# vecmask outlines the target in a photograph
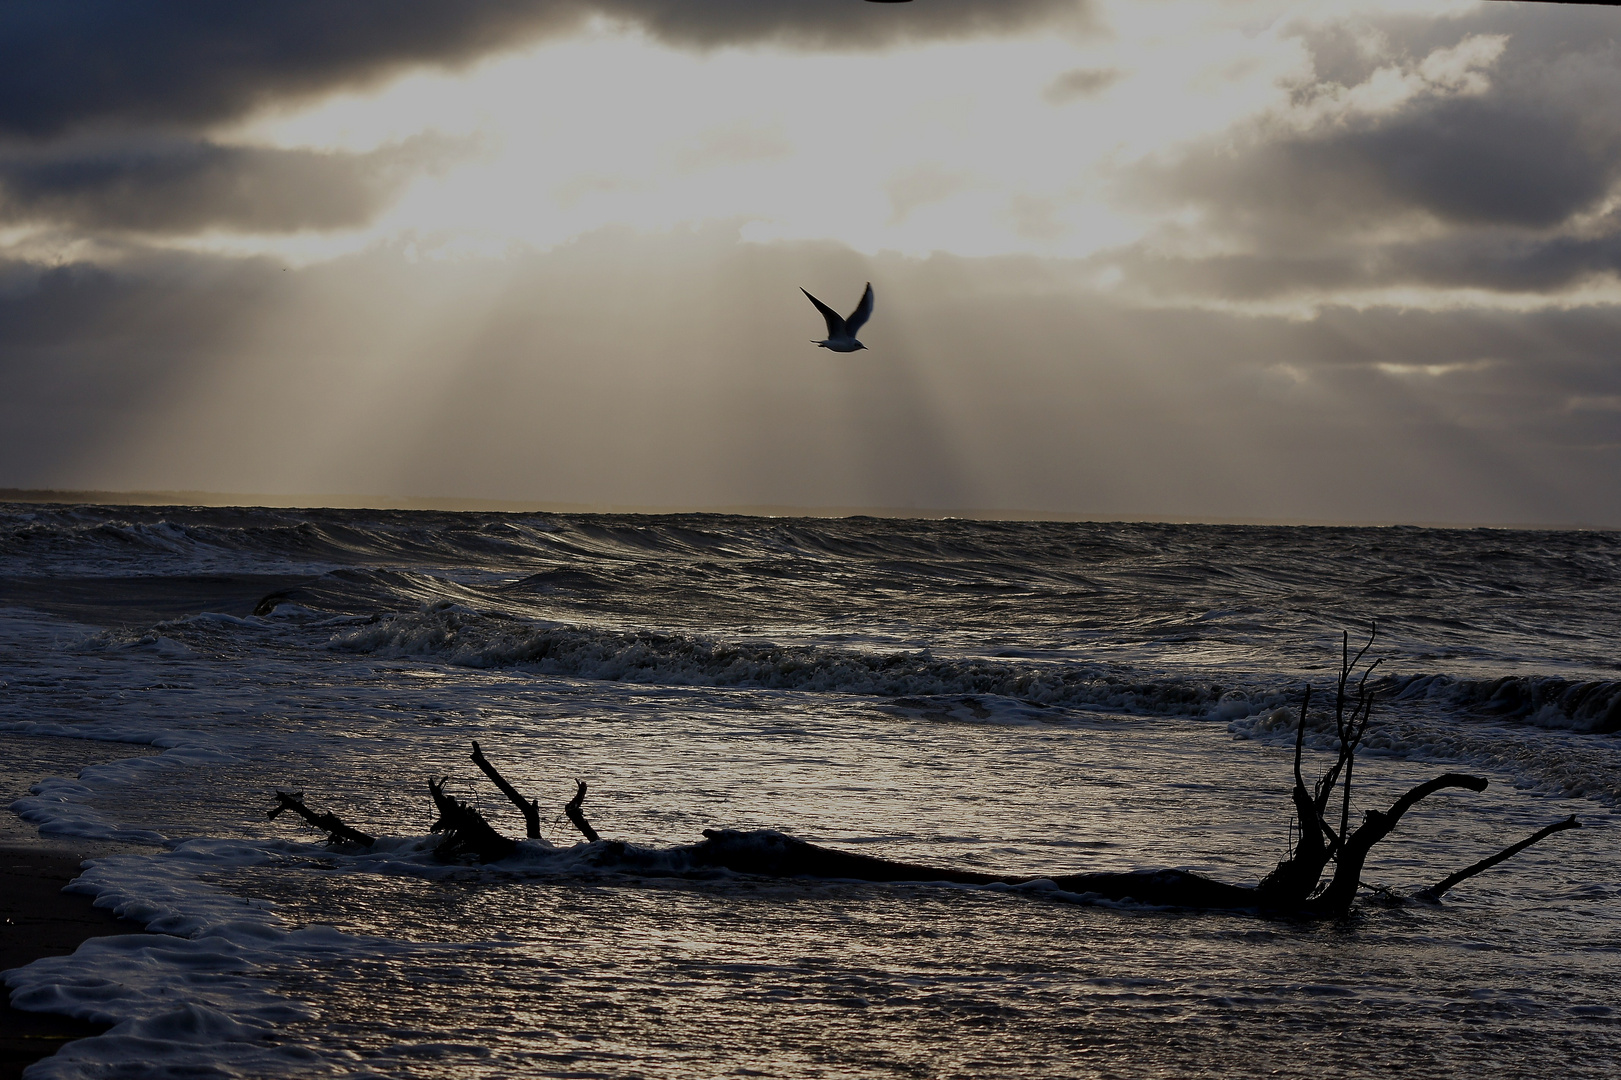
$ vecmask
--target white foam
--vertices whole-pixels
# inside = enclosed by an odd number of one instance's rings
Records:
[[[285,1025],[320,1019],[317,1009],[272,991],[262,973],[295,962],[329,962],[340,957],[408,953],[422,946],[345,934],[327,927],[290,928],[266,902],[240,897],[198,880],[199,872],[265,864],[308,849],[295,844],[192,840],[163,855],[120,855],[92,861],[68,890],[93,896],[96,905],[145,924],[152,933],[90,939],[71,956],[47,958],[4,974],[14,1008],[57,1013],[114,1026],[105,1034],[75,1042],[29,1070],[29,1080],[122,1076],[137,1062],[144,1077],[323,1075],[345,1070],[331,1052],[324,1057],[281,1037]]]
[[[92,765],[81,770],[78,778],[46,777],[31,785],[30,794],[9,804],[9,809],[30,824],[35,825],[43,836],[71,837],[109,841],[159,844],[168,839],[163,833],[110,820],[96,804],[97,797],[114,787],[136,784],[162,784],[165,776],[178,769],[227,763],[237,759],[237,754],[194,743],[195,733],[173,731],[133,732],[115,723],[79,726],[56,723],[0,722],[0,730],[30,734],[160,746],[168,745],[164,753]]]
[[[139,843],[160,843],[166,838],[160,833],[142,828],[128,828],[106,820],[91,804],[96,792],[90,786],[78,781],[60,777],[50,777],[35,783],[30,789],[30,796],[12,802],[8,808],[25,821],[38,827],[41,835]]]

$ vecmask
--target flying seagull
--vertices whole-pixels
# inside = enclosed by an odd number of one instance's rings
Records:
[[[864,345],[856,339],[856,335],[872,314],[874,301],[872,286],[869,281],[859,305],[846,319],[801,287],[801,290],[822,314],[826,322],[827,339],[819,341],[812,340],[819,346],[836,352],[847,353],[865,349]]]

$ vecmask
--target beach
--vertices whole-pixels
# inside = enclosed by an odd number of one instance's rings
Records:
[[[63,887],[77,875],[85,853],[65,846],[20,844],[9,841],[0,846],[0,918],[4,921],[0,940],[0,971],[28,964],[40,958],[70,954],[91,937],[143,932],[142,925],[93,907],[92,897],[62,893]],[[0,1078],[17,1077],[28,1064],[56,1052],[65,1042],[104,1032],[108,1026],[59,1016],[14,1009],[8,1002],[0,1011]]]
[[[94,907],[93,897],[61,891],[80,873],[84,859],[128,849],[123,845],[63,838],[42,840],[36,829],[9,812],[0,813],[0,973],[46,957],[68,955],[92,937],[143,932],[143,925]],[[28,785],[46,775],[77,775],[78,768],[96,761],[128,757],[139,748],[0,733],[0,797],[6,804],[28,794]],[[58,1050],[65,1042],[101,1033],[109,1026],[47,1013],[27,1012],[11,1007],[8,999],[0,1009],[0,1080],[17,1077],[27,1065]]]

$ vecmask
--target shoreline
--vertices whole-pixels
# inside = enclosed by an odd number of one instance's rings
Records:
[[[97,853],[43,841],[30,842],[8,838],[0,841],[0,972],[22,966],[45,957],[71,954],[84,942],[94,937],[146,932],[143,925],[94,906],[90,896],[61,892],[80,872],[82,862]],[[104,1033],[110,1026],[53,1014],[22,1011],[11,1006],[8,991],[0,1009],[0,1080],[13,1080],[34,1062],[54,1054],[69,1041]]]
[[[60,736],[36,736],[0,733],[0,748],[6,758],[0,770],[0,890],[0,973],[46,957],[72,954],[84,942],[95,937],[147,932],[142,924],[94,906],[92,897],[61,890],[81,873],[82,861],[110,854],[150,850],[135,845],[69,837],[40,837],[38,830],[9,811],[9,803],[28,794],[30,786],[46,775],[76,775],[88,765],[157,753],[151,746],[93,741]],[[50,1013],[29,1012],[11,1007],[9,988],[0,988],[0,1080],[15,1080],[33,1062],[52,1055],[69,1042],[102,1033],[110,1026]]]

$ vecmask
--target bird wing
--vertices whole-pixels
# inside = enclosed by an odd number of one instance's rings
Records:
[[[843,337],[846,333],[846,321],[833,310],[802,287],[801,290],[822,314],[826,322],[828,338],[834,338]]]
[[[851,337],[855,336],[870,317],[873,311],[874,295],[870,281],[866,286],[863,296],[857,307],[848,318],[844,321],[847,331]]]

